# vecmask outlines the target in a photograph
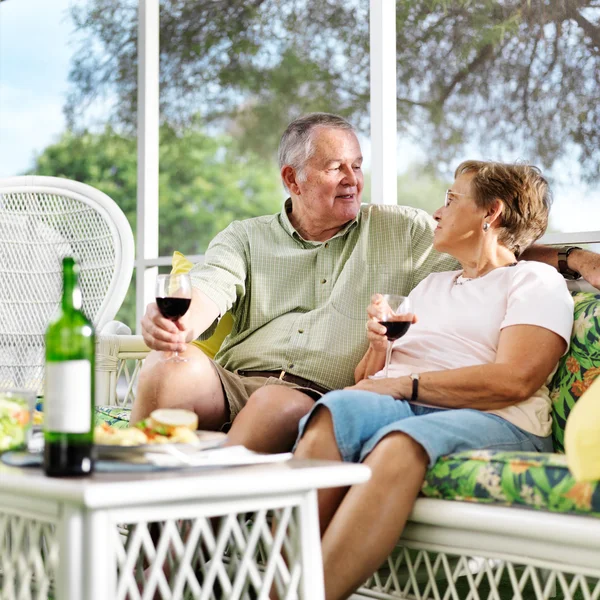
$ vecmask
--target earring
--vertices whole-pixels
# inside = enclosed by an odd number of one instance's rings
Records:
[[[484,222],[483,227],[483,231],[486,232],[489,230],[490,224],[488,222]]]

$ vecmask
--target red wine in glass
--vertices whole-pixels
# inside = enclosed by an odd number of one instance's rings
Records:
[[[384,377],[388,377],[389,366],[391,358],[393,342],[406,334],[410,327],[411,321],[407,320],[398,320],[398,317],[404,314],[408,315],[413,312],[410,298],[401,295],[389,294],[383,294],[379,320],[380,324],[386,327],[386,336],[388,341],[384,367]]]
[[[406,334],[409,328],[411,323],[407,321],[380,321],[380,324],[386,327],[386,336],[389,341],[393,341],[398,339]]]
[[[188,274],[172,274],[170,275],[160,275],[157,277],[155,295],[158,308],[163,317],[174,322],[179,320],[188,310],[191,304],[192,290],[190,278]],[[177,352],[174,352],[171,358],[165,359],[165,362],[185,362],[188,360],[180,357]]]
[[[170,320],[175,321],[182,317],[186,313],[189,308],[191,301],[189,298],[169,297],[164,297],[162,298],[156,298],[156,300],[159,310],[164,317]]]

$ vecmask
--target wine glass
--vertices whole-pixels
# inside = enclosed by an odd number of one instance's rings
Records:
[[[191,302],[192,292],[191,280],[188,273],[183,274],[158,275],[156,282],[156,302],[159,310],[163,317],[172,321],[176,321],[182,317],[188,310]],[[165,359],[165,362],[187,362],[187,359],[180,357],[176,350],[170,358]]]
[[[386,335],[388,342],[386,351],[385,368],[384,376],[388,378],[388,370],[392,352],[393,342],[406,334],[412,322],[412,304],[410,298],[406,296],[391,294],[382,295],[383,300],[379,317],[379,323],[386,328]],[[409,320],[406,320],[407,313],[411,315]]]

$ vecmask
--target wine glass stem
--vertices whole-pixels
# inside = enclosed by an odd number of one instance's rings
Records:
[[[163,361],[166,362],[177,362],[179,359],[179,355],[177,351],[163,351],[163,357],[164,355]]]
[[[388,375],[389,365],[391,357],[392,352],[393,342],[392,341],[388,341],[388,343],[386,351],[385,368],[385,373],[384,375],[387,379]]]

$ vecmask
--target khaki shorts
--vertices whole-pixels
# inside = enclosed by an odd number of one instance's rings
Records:
[[[211,362],[221,381],[225,397],[230,409],[230,421],[232,422],[247,402],[250,395],[260,388],[269,385],[279,385],[284,387],[298,390],[312,398],[316,401],[322,397],[321,393],[313,389],[304,387],[300,385],[286,381],[281,380],[276,377],[268,377],[254,376],[246,377],[227,370],[218,364],[211,360]]]

